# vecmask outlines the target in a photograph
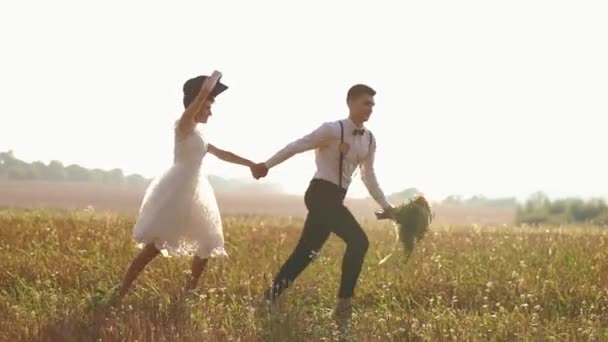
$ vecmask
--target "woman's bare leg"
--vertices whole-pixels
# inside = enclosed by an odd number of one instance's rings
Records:
[[[208,259],[203,259],[197,256],[195,256],[192,261],[191,272],[189,279],[187,280],[187,284],[185,290],[188,291],[192,291],[197,287],[198,281],[202,273],[205,269],[207,265]]]
[[[147,244],[132,261],[127,270],[125,274],[118,293],[119,297],[123,297],[127,292],[131,286],[133,282],[148,263],[157,256],[161,252],[152,244]]]

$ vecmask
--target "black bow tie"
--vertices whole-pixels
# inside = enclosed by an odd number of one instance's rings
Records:
[[[363,133],[364,135],[365,129],[354,129],[353,131],[353,135],[361,135],[362,137]]]

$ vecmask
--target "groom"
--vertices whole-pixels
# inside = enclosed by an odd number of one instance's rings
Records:
[[[258,179],[267,175],[269,169],[281,163],[298,153],[314,149],[316,160],[316,172],[305,194],[305,202],[308,212],[299,242],[274,279],[273,286],[266,291],[265,295],[267,300],[274,302],[310,263],[320,250],[332,232],[346,242],[346,249],[342,262],[342,268],[337,307],[335,313],[336,317],[350,319],[352,312],[351,300],[369,244],[368,238],[360,225],[343,202],[355,169],[360,165],[362,181],[375,201],[389,214],[393,209],[378,184],[374,170],[374,159],[376,148],[376,142],[372,133],[364,127],[364,122],[369,120],[374,104],[375,90],[366,85],[356,84],[349,89],[346,100],[349,110],[348,118],[331,122],[326,122],[309,134],[289,144],[265,162],[256,165],[252,170],[253,176]]]

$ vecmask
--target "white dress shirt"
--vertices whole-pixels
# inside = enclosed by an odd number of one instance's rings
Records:
[[[374,160],[376,148],[375,136],[370,143],[371,133],[367,128],[362,135],[356,135],[352,132],[357,128],[353,121],[348,118],[339,121],[326,122],[309,134],[289,144],[265,162],[267,168],[272,168],[298,153],[315,149],[315,161],[317,169],[313,178],[322,179],[339,185],[339,176],[340,140],[341,134],[340,121],[344,124],[344,143],[349,146],[348,152],[343,155],[342,176],[342,188],[347,189],[350,184],[354,171],[360,166],[362,180],[372,198],[383,208],[389,207],[390,204],[378,183],[374,170]]]

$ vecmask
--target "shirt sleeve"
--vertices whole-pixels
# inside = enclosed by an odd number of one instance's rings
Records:
[[[319,147],[329,140],[333,137],[331,122],[326,122],[310,133],[299,139],[288,144],[264,163],[269,169],[283,162],[298,153],[300,153]]]
[[[386,208],[391,206],[384,193],[380,187],[378,183],[374,168],[374,164],[376,147],[376,142],[374,138],[371,138],[372,142],[369,153],[366,158],[363,162],[361,166],[361,178],[368,191],[371,196],[382,208]]]

